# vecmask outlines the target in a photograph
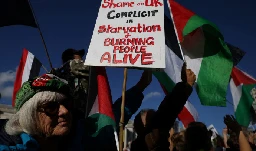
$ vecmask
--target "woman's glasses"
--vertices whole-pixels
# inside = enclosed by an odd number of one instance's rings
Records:
[[[63,105],[66,109],[70,111],[72,108],[72,102],[69,100],[63,100],[65,101],[57,102],[49,102],[38,107],[38,111],[41,112],[45,113],[48,116],[57,116],[59,112],[60,105]]]

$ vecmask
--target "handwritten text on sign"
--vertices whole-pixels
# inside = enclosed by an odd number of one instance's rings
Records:
[[[86,65],[99,66],[133,66],[137,67],[160,68],[165,68],[165,56],[164,19],[164,11],[163,0],[103,0],[99,12],[95,27],[85,62]]]

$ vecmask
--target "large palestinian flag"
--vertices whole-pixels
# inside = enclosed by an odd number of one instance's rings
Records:
[[[208,21],[196,15],[173,0],[168,0],[168,2],[171,14],[178,37],[178,43],[180,43],[185,60],[188,68],[192,69],[197,77],[196,85],[197,93],[200,99],[202,105],[215,106],[226,106],[226,94],[229,81],[230,74],[233,66],[232,59],[232,55],[228,47],[224,41],[223,36],[215,25]]]
[[[177,35],[176,37],[174,26],[171,20],[166,16],[165,17],[164,23],[165,35],[165,41],[166,47],[165,51],[166,59],[166,67],[163,72],[153,72],[155,77],[157,78],[161,85],[165,93],[171,92],[176,83],[181,81],[180,73],[183,64],[183,60],[180,47],[177,40]],[[191,122],[198,120],[198,113],[194,107],[190,102],[187,102],[183,109],[179,115],[178,117],[185,127]],[[233,59],[233,63],[234,65],[238,64],[240,60],[241,60],[245,53],[245,52],[238,48],[230,44],[227,44],[230,49],[232,53]]]
[[[166,95],[169,92],[171,92],[175,85],[177,83],[181,81],[181,79],[180,75],[183,63],[183,61],[180,48],[178,43],[173,24],[170,19],[166,16],[165,17],[164,23],[165,35],[165,45],[166,43],[165,49],[165,53],[166,67],[163,72],[153,72],[154,76],[157,78],[161,85]],[[190,122],[197,121],[199,116],[197,111],[191,103],[191,102],[187,101],[183,109],[178,116],[178,118],[186,128],[187,126]]]

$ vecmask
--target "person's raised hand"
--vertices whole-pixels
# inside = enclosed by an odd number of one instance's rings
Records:
[[[144,70],[143,74],[142,72],[141,80],[147,85],[149,85],[152,81],[152,71],[150,70]]]
[[[223,128],[223,132],[222,130],[223,135],[227,135],[228,133],[228,129],[227,128]]]
[[[237,134],[237,135],[238,137],[241,130],[242,132],[242,129],[238,122],[236,120],[233,115],[227,115],[225,116],[224,117],[224,123],[228,126],[226,127]]]
[[[137,85],[141,92],[142,90],[142,93],[147,86],[148,88],[148,86],[152,81],[152,71],[150,70],[144,70],[141,77],[139,83],[138,81]]]
[[[187,69],[187,66],[185,61],[182,67],[181,74],[181,79],[182,81],[187,83],[192,87],[194,84],[196,80],[196,76],[192,70],[191,69]]]

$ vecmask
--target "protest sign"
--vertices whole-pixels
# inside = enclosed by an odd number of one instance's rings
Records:
[[[213,132],[212,133],[211,139],[215,139],[217,137],[218,133],[214,126],[211,124],[212,125],[208,126],[207,130],[208,128],[208,132],[209,130]]]
[[[105,66],[128,67],[158,68],[165,68],[165,48],[164,25],[164,7],[163,0],[102,0],[101,7],[100,7],[93,34],[85,62],[85,65],[96,66]]]

